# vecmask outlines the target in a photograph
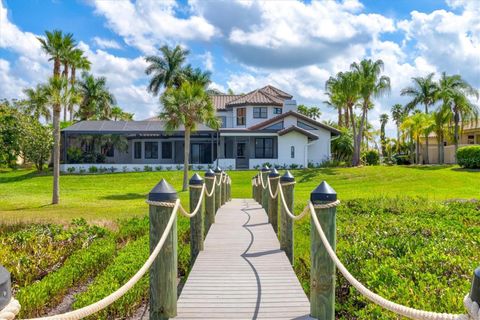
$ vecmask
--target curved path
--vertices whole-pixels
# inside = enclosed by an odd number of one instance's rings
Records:
[[[234,199],[221,207],[216,216],[216,221],[210,230],[205,241],[205,249],[198,256],[178,301],[178,316],[174,319],[309,319],[309,302],[284,252],[279,249],[279,243],[271,225],[267,222],[267,215],[260,205],[251,199]]]

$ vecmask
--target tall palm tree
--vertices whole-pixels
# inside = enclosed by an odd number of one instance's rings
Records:
[[[443,100],[443,108],[446,108],[449,112],[454,123],[454,135],[453,135],[455,147],[455,151],[457,152],[460,138],[460,122],[464,123],[473,120],[477,121],[479,113],[478,107],[469,100],[469,96],[478,99],[479,97],[479,92],[467,82],[462,79],[460,75],[455,75],[449,76],[443,71],[439,84],[438,98]]]
[[[20,101],[20,104],[24,110],[24,112],[32,116],[38,120],[43,117],[47,123],[51,120],[51,113],[48,104],[47,105],[48,99],[45,90],[45,86],[41,85],[38,85],[34,88],[28,88],[23,90],[24,94],[28,97],[24,100]]]
[[[157,96],[161,87],[169,88],[174,86],[178,87],[182,81],[182,74],[183,68],[182,66],[185,61],[189,51],[182,48],[178,45],[172,49],[165,45],[159,49],[162,55],[163,56],[154,56],[154,55],[146,57],[146,60],[149,64],[145,71],[147,75],[152,75],[147,90]]]
[[[194,68],[190,65],[187,65],[186,67],[182,69],[181,74],[181,80],[184,81],[188,81],[192,83],[197,83],[202,85],[206,88],[211,82],[211,72],[207,71],[204,71],[199,68]]]
[[[359,87],[359,94],[362,100],[361,109],[361,115],[358,133],[354,140],[356,140],[355,151],[353,158],[353,165],[356,166],[360,164],[360,159],[361,145],[363,137],[364,127],[367,116],[368,110],[372,108],[373,103],[372,99],[375,97],[380,97],[389,92],[390,90],[390,78],[381,74],[383,70],[384,65],[382,60],[378,60],[374,61],[370,59],[365,59],[358,63],[354,62],[351,66],[352,71],[358,75]]]
[[[79,109],[78,115],[81,120],[104,120],[109,119],[111,115],[112,107],[115,103],[115,98],[113,95],[108,89],[106,85],[106,78],[100,77],[96,78],[92,75],[85,72],[82,75],[82,79],[78,83],[78,90],[82,98]]]
[[[80,49],[74,49],[71,55],[70,64],[71,70],[70,81],[70,85],[71,89],[75,88],[76,84],[76,71],[79,70],[89,71],[90,69],[91,63],[85,55],[84,57],[84,52]],[[68,108],[70,115],[70,121],[73,121],[75,104],[68,104]]]
[[[184,127],[185,136],[184,151],[184,166],[183,191],[187,190],[188,184],[188,175],[190,151],[190,134],[196,130],[198,123],[204,123],[214,129],[219,129],[219,123],[216,117],[215,110],[210,97],[206,92],[203,85],[186,81],[177,88],[168,88],[161,97],[163,109],[159,115],[159,118],[165,121],[165,129],[170,132],[177,130],[182,126]]]
[[[423,105],[426,114],[430,113],[429,112],[429,107],[435,104],[438,90],[438,86],[433,79],[435,73],[431,73],[424,77],[412,77],[413,85],[405,88],[401,90],[401,95],[406,96],[412,97],[412,100],[406,104],[405,108],[407,112],[412,110],[419,105]],[[429,162],[429,143],[427,135],[425,138],[426,142],[425,163],[428,164]]]
[[[38,38],[41,44],[42,48],[50,57],[49,61],[53,61],[53,77],[54,81],[59,82],[61,62],[65,55],[75,46],[75,42],[71,33],[64,34],[58,30],[54,30],[53,32],[45,31],[46,38]],[[54,100],[56,101],[53,105],[54,148],[53,157],[53,187],[52,204],[58,204],[59,200],[59,187],[60,165],[60,121],[61,105],[59,100]]]
[[[388,122],[389,119],[388,114],[381,114],[379,119],[380,119],[381,128],[380,129],[380,135],[381,143],[382,155],[385,156],[386,156],[386,144],[385,127]]]
[[[419,164],[420,162],[420,139],[421,137],[429,134],[434,128],[434,121],[431,115],[419,112],[406,118],[401,125],[402,130],[408,135],[414,139],[416,147],[416,163]]]
[[[434,127],[433,131],[435,132],[437,141],[438,163],[443,165],[444,161],[444,142],[448,134],[448,125],[451,118],[450,113],[448,108],[444,108],[442,107],[432,113],[432,115],[434,122]]]
[[[397,131],[397,140],[400,141],[400,125],[405,116],[405,114],[403,106],[400,104],[396,104],[392,106],[391,111],[392,118],[394,121],[396,125]]]

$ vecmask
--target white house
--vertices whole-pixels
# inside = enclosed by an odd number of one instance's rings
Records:
[[[190,163],[195,167],[205,167],[219,163],[220,167],[232,169],[252,169],[267,163],[274,165],[289,167],[307,167],[309,163],[320,164],[330,158],[331,139],[340,133],[336,129],[298,113],[296,103],[292,96],[272,86],[266,86],[246,94],[236,95],[227,95],[219,94],[211,96],[222,126],[218,131],[201,124],[192,136],[191,142]],[[158,169],[180,166],[183,162],[184,129],[180,128],[174,132],[166,133],[163,121],[156,118],[152,118],[142,121],[81,121],[63,130],[63,170],[77,170],[81,168],[87,169],[91,166],[114,168],[125,171],[136,170],[144,170],[145,166]]]

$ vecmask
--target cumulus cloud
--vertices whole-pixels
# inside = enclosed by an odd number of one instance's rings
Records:
[[[94,37],[93,40],[96,46],[102,49],[120,49],[122,48],[120,44],[114,40],[101,38],[99,37]]]

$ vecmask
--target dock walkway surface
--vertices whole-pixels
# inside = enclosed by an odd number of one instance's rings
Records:
[[[205,240],[205,248],[198,256],[191,271],[178,301],[178,315],[174,319],[309,319],[310,306],[309,301],[301,286],[285,253],[280,248],[279,242],[263,208],[252,199],[233,199],[218,210],[216,219]]]

